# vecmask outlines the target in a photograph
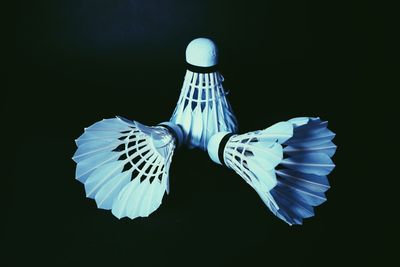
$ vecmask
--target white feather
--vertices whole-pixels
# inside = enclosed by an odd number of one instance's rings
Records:
[[[206,73],[197,73],[187,70],[179,99],[174,112],[170,120],[172,123],[180,125],[183,129],[187,136],[187,142],[189,147],[197,147],[206,150],[208,142],[212,135],[219,131],[224,131],[237,132],[237,123],[231,107],[227,103],[225,92],[222,86],[222,81],[221,76],[218,72]]]
[[[114,119],[109,119],[98,122],[86,129],[84,133],[76,141],[78,148],[73,158],[77,163],[76,178],[84,183],[87,197],[94,198],[99,208],[106,209],[111,209],[113,214],[119,218],[126,217],[135,218],[140,216],[144,217],[155,211],[161,203],[163,196],[168,189],[168,174],[176,141],[172,135],[166,128],[160,126],[152,127],[118,117]]]
[[[279,143],[283,143],[287,140],[293,136],[293,127],[291,123],[285,122],[279,122],[263,130],[256,134],[261,143],[262,142],[269,141],[274,141],[274,143],[277,139]]]
[[[271,141],[273,140],[272,135],[269,135],[268,141],[263,142],[258,140],[258,135],[262,132],[254,132],[250,134],[232,136],[226,145],[224,152],[224,158],[227,165],[234,170],[258,191],[270,191],[277,183],[274,171],[274,167],[282,161],[283,154],[281,145],[277,141],[278,137],[275,137],[275,142]]]
[[[115,153],[110,151],[105,151],[107,152],[104,152],[92,155],[90,158],[86,158],[81,161],[77,161],[76,175],[76,179],[82,182],[85,182],[90,173],[96,169],[107,163],[118,159],[119,157],[119,153]]]
[[[133,195],[140,184],[140,178],[134,178],[130,183],[123,188],[117,197],[114,201],[112,208],[112,212],[114,216],[115,216],[119,219],[127,216],[127,213],[126,208],[128,203],[128,199]]]
[[[127,216],[132,219],[140,216],[143,215],[139,213],[142,200],[150,184],[149,180],[145,178],[145,180],[141,182],[139,186],[137,188],[134,194],[131,194],[126,205],[126,216]]]
[[[98,168],[92,173],[91,174],[85,182],[85,186],[86,196],[90,198],[94,198],[95,195],[100,188],[109,180],[120,173],[121,173],[124,166],[123,162],[119,161],[113,161],[111,162],[106,164]]]
[[[131,171],[126,171],[121,173],[120,173],[109,180],[105,183],[97,193],[95,196],[95,200],[98,207],[98,208],[107,209],[111,209],[115,198],[117,197],[119,193],[130,181],[132,173]]]

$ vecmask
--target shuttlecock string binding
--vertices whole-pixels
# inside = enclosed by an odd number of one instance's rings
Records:
[[[203,67],[190,64],[191,63],[186,62],[187,70],[188,70],[195,73],[210,73],[217,72],[218,70],[218,66],[217,64],[212,66],[207,67]]]

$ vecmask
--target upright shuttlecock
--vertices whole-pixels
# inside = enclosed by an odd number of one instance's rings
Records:
[[[230,105],[226,98],[226,93],[222,85],[223,79],[222,75],[217,71],[218,53],[215,43],[209,39],[205,38],[197,38],[190,42],[186,50],[186,61],[188,66],[178,102],[170,121],[182,127],[187,137],[187,143],[189,147],[198,147],[206,151],[209,138],[216,133],[222,131],[233,132],[237,132],[237,122]]]
[[[146,217],[160,206],[164,193],[169,191],[169,170],[174,150],[183,140],[183,133],[181,129],[169,122],[162,123],[154,127],[149,127],[136,122],[117,117],[100,121],[85,129],[84,133],[75,141],[78,147],[73,159],[77,163],[76,178],[84,184],[87,197],[95,199],[98,208],[111,210],[116,217],[121,218],[126,216],[132,219],[138,217]]]
[[[335,134],[327,128],[327,122],[322,121],[318,118],[296,118],[285,122],[280,122],[266,129],[239,135],[227,133],[217,133],[209,140],[208,149],[209,155],[214,162],[225,165],[232,169],[254,188],[271,211],[277,216],[289,224],[302,224],[302,220],[314,215],[313,207],[317,206],[326,201],[324,192],[330,188],[327,176],[335,166],[331,160],[336,150],[336,146],[332,141]]]

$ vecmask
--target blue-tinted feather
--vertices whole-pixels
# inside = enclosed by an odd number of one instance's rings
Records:
[[[321,153],[309,153],[302,155],[298,155],[286,158],[281,162],[281,165],[290,169],[305,173],[319,175],[328,175],[332,171],[335,166],[334,164],[328,155]]]

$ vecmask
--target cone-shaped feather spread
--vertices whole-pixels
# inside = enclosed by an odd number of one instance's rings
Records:
[[[334,155],[336,148],[332,141],[335,135],[327,127],[327,122],[323,122],[318,118],[296,118],[286,122],[280,122],[266,129],[239,135],[233,135],[223,143],[225,133],[219,133],[212,137],[208,146],[209,155],[216,163],[223,164],[235,171],[249,184],[254,188],[271,211],[277,216],[289,224],[301,224],[303,219],[314,215],[313,207],[322,204],[326,199],[324,192],[330,187],[326,176],[333,170],[334,165],[330,158]]]
[[[117,218],[128,217],[132,219],[138,217],[146,217],[158,208],[161,203],[165,191],[168,191],[168,175],[170,165],[175,147],[182,139],[182,132],[180,128],[169,123],[160,124],[160,126],[150,127],[118,117],[113,119],[107,119],[100,121],[85,129],[85,131],[76,141],[78,148],[72,159],[77,163],[76,178],[84,184],[87,197],[95,199],[98,207],[102,209],[110,209]]]

